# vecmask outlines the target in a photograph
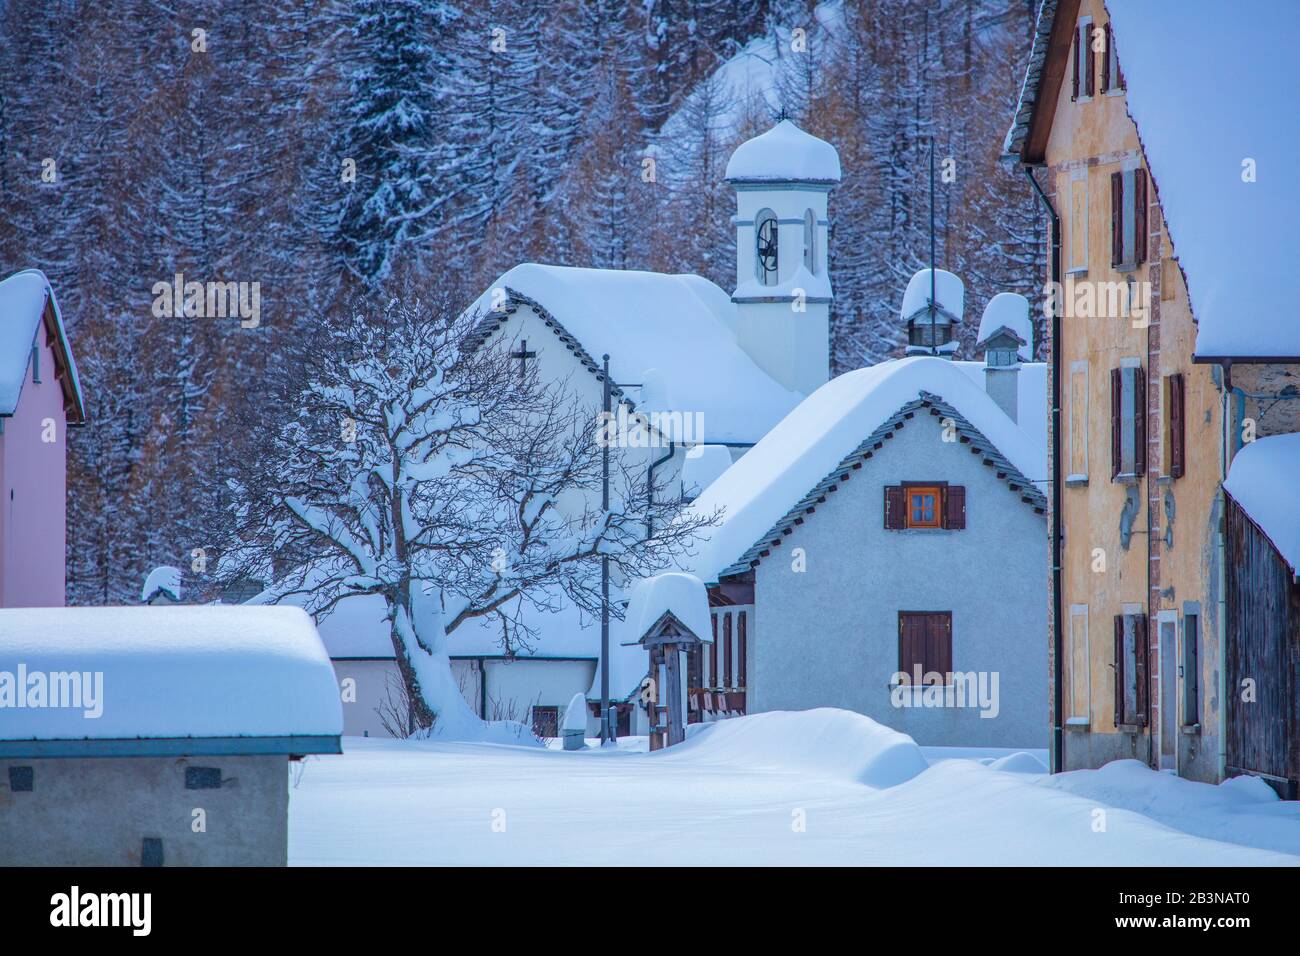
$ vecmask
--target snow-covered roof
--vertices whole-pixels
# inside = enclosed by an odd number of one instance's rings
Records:
[[[655,370],[655,390],[661,409],[637,402],[638,410],[702,413],[705,441],[754,443],[803,398],[762,371],[739,345],[733,328],[734,308],[725,292],[700,276],[523,264],[502,275],[473,307],[484,316],[481,333],[485,339],[522,306],[530,307],[594,375],[599,373],[601,355],[609,353],[613,382],[640,385],[647,370]],[[492,311],[494,289],[506,290],[505,308]],[[638,389],[615,389],[636,402]]]
[[[0,609],[0,698],[4,692],[5,677],[26,671],[29,701],[34,674],[82,674],[81,684],[101,690],[99,702],[84,706],[6,708],[0,724],[0,741],[46,741],[261,737],[336,737],[342,733],[342,712],[334,672],[311,620],[301,609],[216,606],[142,606]]]
[[[1042,0],[1039,7],[1030,55],[1022,85],[1014,118],[1004,140],[1004,154],[1020,154],[1023,150],[1038,101],[1041,81],[1045,65],[1058,4],[1058,0]]]
[[[659,620],[664,614],[670,612],[686,627],[702,640],[711,644],[713,639],[707,592],[702,581],[693,574],[681,572],[666,572],[636,581],[631,591],[623,629],[625,643],[637,643]]]
[[[1260,438],[1245,445],[1233,458],[1224,488],[1267,536],[1294,572],[1300,572],[1300,510],[1297,506],[1297,489],[1300,485],[1300,433],[1291,433]]]
[[[46,277],[39,270],[31,269],[19,272],[0,282],[0,415],[12,415],[16,410],[39,330],[46,317],[46,303],[50,305],[52,324],[49,331],[55,343],[55,359],[62,365],[59,376],[65,395],[65,404],[69,410],[69,422],[79,423],[85,420],[84,404],[76,368],[55,297]]]
[[[946,314],[953,322],[960,322],[964,314],[964,284],[960,278],[949,271],[939,269],[934,271],[934,292],[940,316]],[[928,313],[931,295],[931,270],[927,268],[916,271],[909,281],[904,294],[901,310],[901,318],[905,322],[924,312]]]
[[[1254,4],[1238,15],[1227,15],[1220,0],[1144,0],[1140,3],[1110,3],[1111,25],[1127,88],[1127,108],[1134,118],[1198,324],[1197,357],[1300,357],[1300,322],[1294,313],[1300,298],[1300,275],[1293,263],[1297,222],[1300,218],[1300,183],[1292,170],[1300,149],[1300,123],[1296,119],[1293,66],[1300,39],[1300,19],[1294,5],[1279,2]],[[1255,172],[1254,181],[1242,181],[1248,159]]]
[[[730,451],[723,445],[701,445],[687,453],[682,467],[681,482],[684,493],[689,497],[696,496],[716,480],[732,463]]]
[[[182,575],[179,569],[169,566],[159,566],[151,571],[147,577],[141,592],[141,601],[148,603],[157,593],[162,592],[173,601],[179,603],[181,599],[182,592],[181,581]]]
[[[1033,328],[1030,316],[1030,306],[1026,297],[1017,293],[1003,292],[995,295],[988,303],[983,313],[977,335],[977,347],[981,347],[991,337],[1004,328],[1016,335],[1022,343],[1018,351],[1021,361],[1032,360],[1033,338]]]
[[[843,374],[821,387],[718,479],[690,507],[703,515],[720,508],[724,512],[721,524],[702,532],[696,556],[685,562],[701,579],[712,583],[721,574],[744,569],[735,567],[809,495],[823,483],[833,483],[847,457],[860,453],[880,428],[891,427],[907,408],[929,404],[955,420],[988,454],[1004,460],[1008,478],[1032,506],[1046,508],[1042,487],[1046,479],[1045,436],[1032,436],[1009,419],[963,367],[946,359],[922,356],[889,361]]]
[[[726,168],[725,178],[733,183],[791,182],[828,184],[837,183],[841,180],[841,169],[837,150],[831,144],[800,129],[788,119],[783,119],[770,129],[738,146],[730,158]]]

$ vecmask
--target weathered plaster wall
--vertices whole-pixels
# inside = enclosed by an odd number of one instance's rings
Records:
[[[1158,205],[1158,181],[1153,179],[1148,190],[1148,257],[1132,278],[1150,284],[1150,321],[1127,315],[1064,316],[1061,325],[1063,459],[1067,476],[1081,472],[1069,438],[1072,426],[1086,434],[1086,469],[1063,489],[1065,627],[1070,628],[1069,605],[1087,605],[1088,714],[1065,714],[1089,721],[1066,732],[1066,767],[1091,766],[1121,756],[1147,757],[1152,742],[1118,733],[1114,722],[1113,617],[1135,604],[1149,614],[1153,684],[1151,726],[1158,726],[1161,702],[1157,616],[1162,609],[1178,611],[1180,641],[1184,603],[1198,601],[1201,609],[1200,715],[1177,714],[1178,724],[1200,722],[1196,733],[1178,735],[1179,765],[1183,774],[1198,779],[1217,779],[1219,721],[1217,491],[1220,475],[1221,399],[1212,367],[1192,364],[1195,330],[1182,277]],[[1129,276],[1110,267],[1110,174],[1143,162],[1138,130],[1127,114],[1124,93],[1097,94],[1089,101],[1072,101],[1068,71],[1047,145],[1048,185],[1062,220],[1063,267],[1079,283],[1122,282]],[[1111,480],[1109,371],[1125,359],[1138,360],[1146,371],[1147,472],[1130,486]],[[1177,371],[1184,376],[1187,468],[1182,478],[1168,477],[1166,378]],[[1073,397],[1071,370],[1087,365],[1086,420]],[[1120,522],[1132,489],[1137,503],[1127,548],[1121,542]],[[1079,11],[1099,27],[1108,20],[1102,0],[1084,0]],[[1064,698],[1068,710],[1074,693],[1070,635],[1066,633]],[[1168,675],[1165,697],[1182,698],[1177,675]],[[1082,203],[1078,183],[1087,184]],[[1078,249],[1086,234],[1086,253]]]
[[[287,861],[288,761],[285,755],[262,756],[182,758],[30,759],[0,759],[0,866],[25,865],[60,866],[140,866],[144,837],[161,838],[165,866],[284,866]],[[219,789],[185,789],[188,766],[220,768],[223,783]],[[33,788],[29,793],[10,790],[10,766],[33,767]],[[204,811],[206,832],[195,832],[198,809]]]
[[[943,442],[939,419],[918,413],[894,438],[810,515],[756,570],[756,616],[750,655],[750,712],[832,706],[856,711],[910,734],[921,744],[1044,747],[1048,742],[1046,609],[1047,567],[1046,523],[963,444]],[[981,718],[976,709],[894,708],[888,684],[899,662],[898,611],[952,611],[954,671],[998,671],[1000,712],[996,718]],[[904,481],[941,480],[967,487],[967,526],[964,530],[890,531],[883,530],[883,487]],[[805,549],[807,571],[792,570],[794,548]]]

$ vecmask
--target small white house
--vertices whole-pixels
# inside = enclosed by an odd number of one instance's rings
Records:
[[[1016,361],[990,347],[987,358],[1002,364],[953,361],[942,334],[933,344],[934,354],[913,356],[846,373],[821,387],[703,492],[692,507],[725,512],[721,526],[711,529],[690,567],[721,596],[740,595],[753,617],[739,658],[746,661],[746,709],[749,713],[831,706],[854,710],[911,735],[921,744],[1039,747],[1047,740],[1047,674],[1046,381],[1043,365],[1020,361],[1015,336],[1028,336],[1028,304],[1017,296],[1018,311],[1002,299],[990,337],[1011,344]],[[961,321],[961,294],[939,280],[936,291],[951,321]],[[900,317],[911,324],[917,307]]]
[[[298,608],[156,606],[0,610],[0,866],[278,866],[287,863],[289,762],[308,754],[339,753],[342,722],[338,692],[327,656],[310,618]]]

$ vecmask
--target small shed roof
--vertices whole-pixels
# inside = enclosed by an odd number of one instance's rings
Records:
[[[1294,573],[1300,570],[1300,511],[1296,506],[1296,491],[1300,476],[1300,432],[1260,438],[1246,445],[1233,458],[1224,489],[1262,530]]]
[[[310,618],[300,609],[287,607],[147,606],[0,609],[0,756],[157,755],[164,753],[287,753],[338,752],[343,717],[334,672]]]

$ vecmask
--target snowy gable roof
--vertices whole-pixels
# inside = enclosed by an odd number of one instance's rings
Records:
[[[1300,571],[1300,510],[1296,508],[1297,486],[1300,481],[1300,432],[1260,438],[1245,445],[1233,459],[1223,488],[1267,536],[1295,574]]]
[[[28,707],[5,707],[0,725],[0,741],[130,741],[187,738],[336,738],[342,733],[342,712],[335,675],[311,620],[301,609],[215,606],[156,606],[152,607],[79,607],[0,610],[0,700],[4,699],[7,676],[14,691],[18,674],[26,674]],[[34,675],[42,675],[51,694],[55,683],[47,675],[80,674],[81,706],[30,706]],[[337,752],[337,741],[296,741],[292,752]],[[223,752],[256,752],[257,744],[253,744]]]
[[[1293,264],[1296,224],[1300,219],[1300,185],[1293,168],[1300,151],[1300,122],[1296,121],[1294,62],[1300,42],[1300,20],[1293,5],[1279,2],[1251,4],[1249,10],[1227,11],[1219,0],[1144,0],[1140,3],[1110,3],[1111,26],[1126,82],[1128,111],[1135,121],[1198,324],[1197,358],[1300,358],[1300,323],[1294,312],[1300,297],[1300,276]]]
[[[54,371],[65,393],[65,405],[70,423],[80,423],[85,421],[84,404],[76,368],[56,300],[46,277],[38,270],[30,269],[19,272],[0,282],[0,415],[12,415],[16,411],[21,391],[26,378],[38,332],[43,323],[53,343],[57,367]]]
[[[837,150],[831,144],[800,129],[788,119],[783,119],[769,130],[742,143],[732,154],[726,167],[725,178],[731,183],[760,183],[783,182],[829,184],[838,183],[841,178],[841,169]]]
[[[480,330],[484,340],[522,306],[532,309],[584,366],[599,378],[601,355],[610,354],[611,376],[616,383],[641,385],[647,371],[654,370],[656,400],[665,404],[661,410],[702,414],[705,442],[755,442],[796,405],[803,396],[786,389],[758,367],[738,343],[731,326],[734,308],[723,290],[700,276],[523,264],[503,274],[473,307],[484,316]],[[504,308],[492,310],[494,289],[505,290]],[[615,388],[616,397],[628,390]]]
[[[984,310],[977,334],[977,348],[982,346],[993,336],[1005,328],[1017,337],[1021,344],[1017,352],[1022,361],[1032,360],[1033,332],[1029,302],[1025,296],[1015,293],[1003,292],[993,296]]]
[[[1046,500],[1038,484],[1046,478],[1045,451],[1002,412],[989,396],[952,362],[935,357],[914,357],[886,362],[847,373],[822,386],[707,489],[691,506],[699,514],[723,510],[722,523],[701,533],[701,541],[690,567],[705,581],[746,570],[814,500],[832,490],[856,466],[880,449],[892,432],[923,410],[952,418],[968,446],[979,451],[1028,505],[1045,511]]]

